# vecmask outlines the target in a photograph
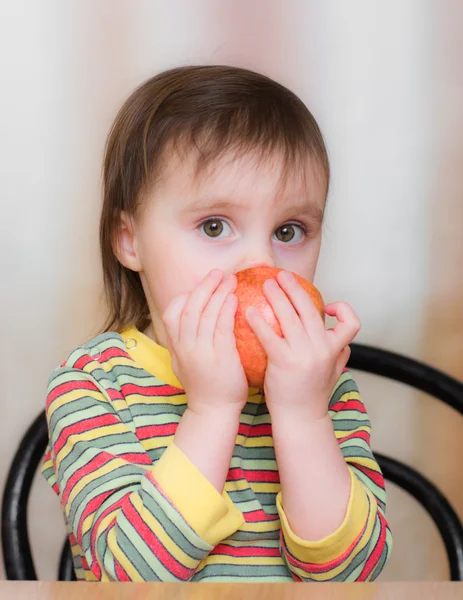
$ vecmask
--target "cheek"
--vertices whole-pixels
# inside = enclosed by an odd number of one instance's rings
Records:
[[[170,256],[165,256],[161,265],[156,270],[156,275],[152,280],[151,287],[151,293],[156,307],[160,313],[164,312],[171,301],[177,296],[184,293],[191,293],[198,285],[204,277],[203,273],[198,270],[198,265],[193,261],[187,262],[184,257],[182,260],[178,254]]]
[[[146,236],[146,242],[143,248],[144,268],[144,274],[148,282],[151,298],[156,309],[160,314],[165,310],[173,298],[183,293],[190,293],[196,288],[213,267],[217,267],[216,260],[210,250],[206,252],[192,237],[176,230],[169,230],[165,228],[161,231],[157,230],[155,235]],[[155,238],[156,243],[152,243]]]

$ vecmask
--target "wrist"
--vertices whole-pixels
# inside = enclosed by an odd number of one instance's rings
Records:
[[[272,404],[271,402],[266,402],[272,422],[286,422],[297,425],[302,424],[305,426],[310,425],[317,426],[323,426],[323,423],[332,422],[328,411],[329,399],[316,402],[308,401],[303,404],[279,403]]]
[[[221,404],[207,401],[203,402],[192,402],[189,400],[185,413],[189,415],[191,419],[200,420],[203,422],[211,424],[216,423],[227,423],[229,424],[234,422],[239,423],[242,407],[240,403]]]
[[[227,476],[239,426],[240,412],[236,411],[212,409],[203,413],[195,411],[188,407],[179,422],[174,438],[175,444],[221,494]]]

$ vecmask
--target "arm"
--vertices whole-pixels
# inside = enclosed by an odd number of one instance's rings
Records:
[[[175,443],[218,492],[222,494],[227,477],[234,449],[240,421],[240,411],[226,406],[218,405],[216,409],[211,409],[207,412],[199,413],[187,408],[177,428],[174,440]],[[195,404],[191,401],[189,397],[189,403]]]
[[[330,400],[329,419],[324,418],[314,422],[301,415],[272,414],[272,427],[282,490],[277,499],[282,526],[282,553],[296,580],[335,581],[363,581],[376,579],[384,566],[391,551],[391,535],[385,516],[385,490],[383,477],[370,448],[370,423],[356,385],[346,370],[339,380]]]
[[[226,494],[218,491],[175,443],[170,444],[154,465],[133,431],[132,423],[125,424],[121,416],[129,410],[122,397],[117,398],[117,413],[106,390],[90,374],[65,366],[57,370],[50,379],[46,411],[49,428],[51,459],[43,466],[50,482],[60,498],[66,520],[85,556],[85,560],[97,580],[162,581],[189,581],[199,564],[218,543],[242,526],[243,518]],[[208,439],[222,431],[224,426],[209,424]],[[183,429],[190,434],[191,422]],[[219,465],[216,472],[222,473],[224,467]],[[221,457],[225,463],[226,453]]]

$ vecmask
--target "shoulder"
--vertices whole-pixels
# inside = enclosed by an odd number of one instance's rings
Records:
[[[94,337],[88,341],[82,344],[70,352],[66,359],[60,366],[64,367],[82,369],[90,362],[96,360],[100,362],[113,356],[120,355],[127,356],[127,351],[122,336],[116,332],[105,332]]]
[[[116,410],[114,400],[118,399],[121,406],[125,406],[122,391],[124,378],[128,372],[137,378],[138,371],[128,353],[121,335],[116,332],[106,332],[96,336],[72,350],[64,361],[49,375],[47,389],[45,407],[49,419],[56,411],[68,414],[71,406],[73,411],[79,411],[83,416],[92,407],[98,406],[100,410],[103,405],[112,411]]]
[[[116,332],[106,332],[96,336],[72,350],[65,359],[50,375],[48,381],[48,386],[49,390],[61,381],[66,380],[96,380],[101,379],[102,375],[109,375],[118,359],[126,361],[130,359],[124,342],[120,334]]]

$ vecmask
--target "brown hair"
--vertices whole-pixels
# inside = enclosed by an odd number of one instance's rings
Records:
[[[329,179],[329,163],[324,141],[315,119],[301,100],[284,86],[263,75],[245,69],[228,66],[188,66],[169,70],[152,77],[135,90],[122,106],[110,130],[106,144],[103,173],[103,204],[100,225],[100,246],[105,290],[109,312],[103,331],[120,330],[133,323],[141,332],[150,324],[150,314],[139,274],[124,267],[117,258],[114,250],[122,211],[135,218],[140,215],[144,192],[153,185],[160,176],[168,147],[197,149],[197,173],[231,150],[241,153],[258,150],[260,158],[271,156],[276,149],[284,159],[283,177],[309,157],[318,163],[328,191]]]

